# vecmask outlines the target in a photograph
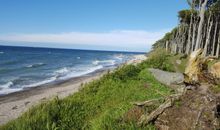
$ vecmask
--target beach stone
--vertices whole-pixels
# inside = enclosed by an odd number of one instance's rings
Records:
[[[164,84],[168,86],[175,85],[183,83],[184,79],[184,75],[182,73],[170,72],[164,71],[157,69],[150,68],[148,69],[157,80],[163,84]]]

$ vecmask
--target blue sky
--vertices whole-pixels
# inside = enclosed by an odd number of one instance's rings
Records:
[[[3,45],[11,45],[34,46],[70,48],[93,49],[115,50],[132,51],[148,51],[153,43],[164,35],[164,33],[170,30],[178,24],[177,11],[188,8],[186,0],[159,0],[155,1],[149,0],[0,0],[0,40],[5,42],[0,42]]]

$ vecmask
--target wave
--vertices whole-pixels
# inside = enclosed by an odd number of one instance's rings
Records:
[[[56,71],[55,72],[55,73],[62,74],[69,72],[69,69],[66,67],[60,69]]]
[[[59,69],[53,72],[55,73],[51,75],[50,78],[46,78],[45,80],[38,81],[34,81],[31,83],[25,84],[25,82],[23,82],[23,78],[20,78],[9,82],[5,84],[1,85],[0,86],[0,95],[2,95],[12,93],[19,91],[21,91],[25,88],[37,87],[43,85],[57,81],[66,80],[71,78],[78,77],[92,73],[105,67],[101,66],[103,65],[99,65],[91,67],[87,66],[83,67],[82,66],[78,68],[72,68],[64,67]],[[37,64],[40,65],[44,65],[42,64]]]
[[[37,87],[38,86],[47,84],[52,82],[56,80],[58,78],[55,76],[53,77],[52,77],[42,81],[30,84],[31,85],[24,85],[23,88]]]
[[[34,64],[25,66],[28,68],[34,68],[46,65],[45,63],[36,63]]]
[[[0,51],[0,54],[4,54],[4,52]]]
[[[102,61],[96,60],[92,62],[93,65],[97,65],[101,64],[108,65],[115,65],[116,63],[116,61],[114,60],[104,60]]]
[[[11,88],[9,87],[13,85],[13,82],[9,81],[11,82],[5,83],[7,84],[0,85],[0,88],[4,89],[9,88]]]
[[[118,60],[123,60],[124,57],[126,57],[122,54],[116,54],[118,55],[114,55],[114,58]]]
[[[8,94],[11,93],[15,92],[20,91],[23,89],[21,88],[10,88],[13,84],[13,82],[9,81],[11,82],[5,83],[7,84],[0,85],[0,95]]]
[[[24,89],[22,88],[8,88],[0,90],[0,95],[6,95],[7,94],[16,92],[21,91]]]
[[[72,78],[77,77],[78,77],[92,73],[103,68],[103,66],[102,65],[98,65],[98,66],[88,68],[88,69],[83,70],[76,72],[78,71],[72,71],[72,72],[67,74],[67,75],[60,77],[59,79],[63,80]]]

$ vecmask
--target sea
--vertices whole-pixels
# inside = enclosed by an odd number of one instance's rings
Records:
[[[132,59],[136,55],[138,55],[142,53],[128,52],[100,51],[88,50],[66,49],[43,48],[29,47],[20,47],[4,46],[0,46],[0,95],[4,95],[24,90],[30,88],[44,85],[56,82],[64,81],[69,79],[83,76],[100,71],[111,69],[113,69],[122,64]]]

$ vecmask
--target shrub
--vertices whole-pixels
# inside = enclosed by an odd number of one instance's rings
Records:
[[[136,67],[138,66],[130,65],[127,65],[123,66],[116,71],[115,71],[114,75],[111,75],[115,78],[114,79],[122,80],[123,81],[128,80],[132,78],[136,78],[140,71],[140,68]]]
[[[171,54],[166,51],[166,50],[161,48],[157,48],[148,55],[148,60],[144,61],[143,63],[139,65],[139,67],[144,68],[148,67],[160,69],[167,71],[174,71],[174,68],[172,63],[169,58],[170,56],[171,58]]]

